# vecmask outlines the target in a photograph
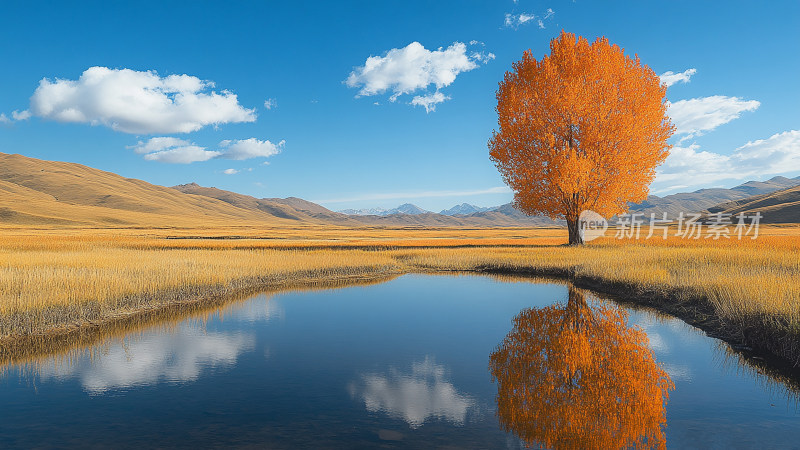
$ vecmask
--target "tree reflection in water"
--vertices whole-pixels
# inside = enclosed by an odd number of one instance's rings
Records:
[[[490,372],[498,385],[497,402],[499,421],[506,431],[514,432],[529,445],[539,445],[551,448],[665,448],[664,428],[666,424],[665,405],[670,391],[674,386],[669,376],[655,361],[645,331],[627,325],[627,313],[616,305],[587,299],[585,291],[570,287],[568,302],[541,308],[523,310],[513,319],[514,327],[501,344],[490,356]]]

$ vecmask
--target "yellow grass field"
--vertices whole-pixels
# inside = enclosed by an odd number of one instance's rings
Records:
[[[306,228],[128,229],[83,230],[12,228],[0,230],[0,343],[18,337],[66,331],[177,304],[191,304],[238,293],[342,279],[370,279],[411,272],[480,271],[553,275],[604,286],[607,290],[635,303],[640,297],[659,298],[666,311],[694,310],[707,314],[733,338],[752,346],[755,338],[767,342],[765,349],[795,363],[800,355],[795,337],[800,335],[800,227],[762,227],[758,239],[681,239],[619,240],[607,236],[582,247],[561,246],[567,241],[565,229],[482,229],[348,228],[311,226]]]

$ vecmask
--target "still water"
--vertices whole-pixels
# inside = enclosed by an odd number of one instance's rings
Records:
[[[282,448],[521,448],[527,441],[535,445],[565,446],[655,444],[663,437],[670,448],[800,448],[800,410],[785,386],[743,365],[726,351],[726,346],[678,320],[629,309],[627,319],[619,306],[563,285],[476,276],[406,275],[378,285],[260,295],[171,323],[148,326],[108,338],[89,347],[2,368],[0,375],[0,447],[175,447],[242,446]],[[572,354],[590,357],[564,358],[563,342],[575,343]]]

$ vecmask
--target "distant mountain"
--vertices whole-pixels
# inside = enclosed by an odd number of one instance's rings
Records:
[[[388,210],[380,208],[370,208],[368,209],[348,209],[337,211],[340,213],[348,215],[360,215],[358,216],[367,215],[373,215],[382,216],[387,214]]]
[[[748,197],[744,199],[723,203],[707,209],[707,213],[719,213],[735,215],[742,213],[750,217],[758,212],[762,215],[761,223],[800,223],[800,186],[794,187],[770,193]],[[733,222],[737,222],[734,216]]]
[[[652,195],[642,202],[637,204],[631,204],[629,213],[640,213],[647,217],[654,212],[659,219],[665,211],[670,219],[677,218],[681,212],[686,213],[700,212],[723,203],[740,200],[756,195],[767,194],[800,185],[800,177],[790,179],[785,177],[778,176],[766,181],[751,181],[729,189],[716,188],[699,190],[689,193],[682,193],[674,194],[663,197]]]
[[[408,203],[400,205],[396,208],[389,210],[387,214],[406,214],[413,215],[430,213],[431,212],[420,208],[418,206]]]
[[[534,216],[528,216],[513,208],[511,204],[492,207],[478,207],[465,203],[439,213],[435,213],[424,210],[413,204],[405,204],[389,210],[379,209],[342,210],[338,213],[346,214],[353,219],[365,225],[378,226],[436,226],[491,227],[496,226],[501,227],[518,226],[522,227],[541,226],[557,226],[561,224],[546,217]]]
[[[346,209],[337,212],[344,214],[351,215],[364,216],[368,215],[385,216],[399,214],[404,214],[413,215],[430,213],[431,212],[422,209],[415,205],[407,203],[388,210],[380,208],[360,209]]]
[[[558,226],[563,224],[546,217],[538,216],[528,216],[515,209],[509,203],[492,210],[475,213],[468,215],[457,215],[451,216],[429,212],[418,214],[405,214],[401,213],[385,215],[349,216],[367,225],[380,226],[431,226],[444,227],[448,226],[471,227],[516,227]]]
[[[480,212],[488,211],[499,208],[497,207],[480,207],[466,203],[462,203],[462,204],[454,206],[452,208],[440,211],[440,214],[451,216],[460,215],[468,215]]]

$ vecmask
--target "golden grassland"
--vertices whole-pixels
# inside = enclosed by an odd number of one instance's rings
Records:
[[[188,305],[261,289],[307,284],[322,280],[371,279],[412,272],[473,271],[561,276],[630,301],[651,304],[722,334],[728,339],[760,349],[796,363],[800,361],[800,226],[762,227],[758,239],[680,239],[620,240],[606,237],[582,247],[567,247],[564,229],[452,229],[307,227],[303,228],[131,229],[82,230],[13,228],[0,230],[0,343],[13,341],[19,337],[60,333],[174,305]]]

